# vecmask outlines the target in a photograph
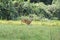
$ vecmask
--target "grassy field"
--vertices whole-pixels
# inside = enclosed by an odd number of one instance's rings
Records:
[[[0,20],[0,40],[60,40],[60,21],[34,21],[29,25],[23,24],[22,25],[20,21],[4,21]]]

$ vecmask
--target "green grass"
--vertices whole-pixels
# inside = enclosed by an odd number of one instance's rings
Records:
[[[5,24],[0,22],[0,40],[60,40],[60,26],[58,25],[47,25],[42,22],[42,25],[36,24],[27,25],[25,24],[21,25],[23,24],[15,24],[9,23],[11,24]],[[45,21],[45,23],[46,23],[46,22]]]

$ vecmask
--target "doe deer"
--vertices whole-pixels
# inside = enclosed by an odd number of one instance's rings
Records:
[[[29,18],[22,18],[21,21],[22,22],[28,25],[32,22],[33,18],[31,15]]]

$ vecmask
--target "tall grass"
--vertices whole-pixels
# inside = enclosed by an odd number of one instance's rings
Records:
[[[39,22],[37,21],[34,22],[34,21],[29,25],[24,24],[20,24],[20,22],[18,21],[0,21],[0,40],[60,40],[60,25],[59,25],[56,23],[60,23],[59,21],[52,21],[48,22],[44,21],[46,22],[41,22],[43,24],[38,24],[36,23],[40,23],[40,20]],[[50,24],[51,24],[52,22],[52,25],[47,25]],[[55,26],[54,22],[55,23],[57,24]],[[35,22],[36,24],[34,24]]]
[[[41,21],[33,21],[32,20],[31,25],[36,25],[34,24],[41,25],[45,25],[48,26],[46,25],[51,26],[55,26],[53,25],[58,26],[60,26],[60,21],[54,20],[49,20],[43,21],[45,20]],[[4,21],[0,20],[0,24],[19,24],[20,26],[21,22],[20,20],[16,21],[12,21],[11,19],[10,21],[2,20]],[[23,24],[27,25],[24,23],[23,23]]]

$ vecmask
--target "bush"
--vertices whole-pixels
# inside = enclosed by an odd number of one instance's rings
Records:
[[[46,5],[42,2],[38,3],[30,3],[27,1],[24,2],[23,0],[17,0],[19,1],[15,0],[14,1],[10,0],[12,1],[8,0],[4,2],[4,0],[1,1],[3,2],[0,2],[0,19],[12,20],[16,20],[22,16],[29,16],[31,14],[35,15],[34,16],[34,20],[38,20],[46,18],[49,19],[59,19],[60,21],[60,15],[59,17],[60,13],[59,15],[60,11],[60,4],[59,6],[58,2],[54,4],[50,5]]]

